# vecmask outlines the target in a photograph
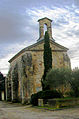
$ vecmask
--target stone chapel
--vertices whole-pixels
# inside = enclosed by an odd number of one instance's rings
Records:
[[[58,68],[65,67],[69,68],[71,67],[70,62],[70,60],[67,53],[68,49],[68,48],[65,47],[55,42],[55,41],[52,36],[52,24],[51,26],[52,20],[46,17],[38,20],[39,24],[39,38],[36,43],[23,49],[13,57],[9,60],[10,66],[10,67],[6,80],[6,100],[14,101],[18,99],[20,102],[24,103],[24,102],[29,100],[32,94],[37,92],[41,90],[42,90],[41,81],[42,76],[44,72],[44,63],[43,59],[44,43],[44,24],[46,25],[50,40],[50,46],[52,50],[52,67],[55,68],[55,67]]]

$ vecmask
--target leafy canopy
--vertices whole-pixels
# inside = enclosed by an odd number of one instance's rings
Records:
[[[71,70],[66,68],[59,68],[61,69],[56,68],[54,69],[52,69],[48,72],[46,77],[45,86],[47,86],[47,85],[51,88],[56,88],[62,85],[67,85],[65,84],[69,81],[67,80],[71,78]]]
[[[72,71],[72,77],[69,81],[69,82],[71,86],[71,88],[75,97],[79,97],[79,68],[78,70]]]

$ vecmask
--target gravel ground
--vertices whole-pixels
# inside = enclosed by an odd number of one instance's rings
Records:
[[[79,108],[73,108],[61,110],[55,111],[49,111],[47,110],[34,108],[30,106],[23,106],[20,104],[12,104],[5,102],[1,102],[0,100],[0,119],[79,119]]]

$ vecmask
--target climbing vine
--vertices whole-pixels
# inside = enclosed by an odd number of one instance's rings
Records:
[[[21,59],[22,65],[22,75],[26,77],[27,79],[26,68],[26,62],[27,64],[26,60],[27,62],[25,55],[23,55]]]
[[[13,88],[13,91],[14,99],[17,100],[18,94],[18,65],[16,64],[13,70],[12,75]]]
[[[24,54],[21,58],[21,65],[22,69],[21,67],[22,80],[23,90],[23,94],[24,96],[28,95],[27,92],[30,92],[30,80],[31,76],[33,73],[32,68],[31,70],[32,66],[32,55],[29,53]],[[26,73],[26,71],[27,71],[27,72]]]

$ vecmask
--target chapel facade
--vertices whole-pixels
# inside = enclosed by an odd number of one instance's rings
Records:
[[[50,46],[52,50],[52,67],[54,68],[58,68],[65,67],[69,68],[71,67],[70,62],[70,60],[67,53],[68,49],[68,48],[65,47],[55,42],[55,41],[52,36],[52,20],[45,17],[45,18],[40,19],[38,20],[39,24],[39,38],[36,43],[23,49],[12,58],[9,60],[10,66],[9,72],[6,79],[6,100],[9,100],[14,101],[18,99],[20,102],[24,103],[24,102],[29,100],[32,94],[37,92],[41,90],[42,90],[41,81],[42,75],[43,77],[44,69],[43,53],[44,51],[44,23],[47,27],[47,30],[49,35],[50,41]]]

